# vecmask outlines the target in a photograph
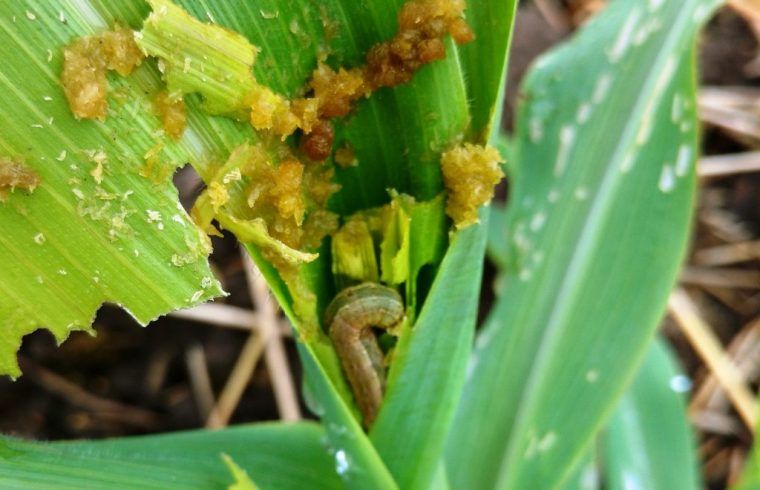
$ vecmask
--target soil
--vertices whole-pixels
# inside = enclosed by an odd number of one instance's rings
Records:
[[[247,336],[245,332],[166,317],[143,329],[116,307],[103,306],[95,322],[96,337],[76,332],[59,348],[50,334],[41,330],[26,337],[19,356],[26,374],[15,382],[0,378],[0,433],[42,440],[97,438],[163,432],[202,427],[204,423],[194,398],[186,360],[187,350],[201,344],[205,355],[214,392],[221,390]],[[756,54],[757,43],[743,19],[725,10],[711,22],[700,43],[701,79],[705,85],[760,86],[760,79],[750,79],[742,69]],[[509,70],[505,128],[511,128],[519,81],[532,60],[571,32],[553,27],[532,3],[521,6],[517,21]],[[700,427],[698,433],[703,469],[709,488],[725,488],[728,481],[735,479],[753,439],[733,410],[725,409],[734,430],[724,435]],[[746,174],[704,183],[700,210],[716,207],[737,217],[754,238],[760,231],[760,174]],[[240,252],[234,238],[215,239],[212,262],[229,295],[223,302],[251,309]],[[278,415],[265,364],[261,361],[230,423],[276,420]],[[721,339],[728,345],[749,321],[760,315],[760,302],[740,314],[728,307],[712,294],[701,292],[701,305],[707,309]],[[664,328],[696,390],[707,376],[702,362],[676,328],[666,321]],[[707,126],[704,135],[705,154],[723,154],[751,149],[724,132]],[[187,205],[198,192],[197,181],[187,172],[179,174],[175,180]],[[695,230],[694,243],[696,248],[716,241],[702,223]],[[291,338],[285,340],[291,367],[300,386],[300,368]],[[484,303],[481,310],[485,311],[490,300],[493,269],[489,263],[484,284]],[[758,269],[758,262],[741,264],[745,269]],[[561,6],[557,12],[567,15]]]

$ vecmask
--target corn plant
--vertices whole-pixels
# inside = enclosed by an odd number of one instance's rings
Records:
[[[699,488],[699,476],[675,363],[655,333],[686,248],[695,194],[698,145],[694,46],[700,28],[720,2],[716,0],[616,0],[568,42],[539,59],[524,82],[514,135],[499,134],[508,48],[517,1],[468,0],[434,0],[308,1],[102,0],[0,1],[1,109],[0,128],[0,374],[19,376],[14,356],[24,335],[45,326],[62,342],[72,330],[89,330],[95,310],[106,301],[123,306],[141,323],[224,294],[208,266],[209,235],[226,228],[245,246],[295,329],[309,403],[319,422],[253,424],[226,429],[108,440],[43,443],[0,438],[0,487],[5,488],[616,488]],[[189,216],[180,205],[170,175],[188,162],[207,184]],[[498,267],[497,298],[483,325],[476,326],[485,250]],[[510,189],[507,204],[477,207],[490,199],[503,161]],[[373,361],[368,378],[357,375],[346,358],[356,353]],[[337,333],[339,321],[348,329],[363,321],[362,340]],[[379,345],[370,326],[386,328]]]

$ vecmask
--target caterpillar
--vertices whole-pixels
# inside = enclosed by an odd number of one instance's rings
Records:
[[[362,415],[365,428],[369,428],[377,416],[385,388],[386,373],[383,353],[373,332],[372,327],[389,328],[401,322],[404,316],[404,303],[398,292],[388,287],[373,283],[364,283],[343,290],[335,297],[326,310],[325,319],[329,334]]]

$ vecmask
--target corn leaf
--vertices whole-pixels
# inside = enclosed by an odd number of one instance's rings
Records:
[[[458,397],[462,389],[476,319],[482,273],[482,264],[488,227],[486,223],[459,232],[453,238],[414,327],[399,339],[389,377],[388,391],[371,436],[373,443],[401,488],[429,488],[446,485],[441,459],[446,436],[451,425]],[[517,2],[510,0],[475,0],[469,4],[468,20],[475,34],[476,42],[458,48],[469,102],[470,118],[469,134],[481,141],[488,141],[492,125],[499,123],[507,56]],[[432,237],[419,233],[420,242],[434,243]],[[414,253],[415,241],[410,243]],[[410,278],[416,283],[416,274]]]
[[[471,0],[468,4],[467,19],[476,35],[476,42],[458,47],[462,67],[465,77],[471,117],[469,134],[481,141],[488,141],[499,127],[506,83],[507,55],[511,41],[515,14],[518,2],[511,0]]]
[[[588,448],[586,452],[571,471],[565,482],[560,486],[561,490],[598,490],[602,488],[602,478],[598,467],[597,444],[593,443]]]
[[[443,262],[415,326],[404,340],[409,345],[398,345],[389,377],[392,381],[371,434],[373,443],[402,488],[428,488],[433,480],[441,456],[446,435],[463,385],[467,359],[472,341],[479,297],[486,225],[479,225],[463,230],[456,235]]]
[[[627,488],[668,489],[679,489],[690,490],[702,487],[698,473],[695,439],[686,417],[686,406],[683,393],[688,387],[688,380],[680,373],[665,343],[661,340],[654,343],[647,354],[643,365],[629,389],[621,400],[602,437],[605,469],[605,488],[622,490]]]
[[[61,341],[73,330],[88,329],[97,308],[105,301],[120,304],[143,324],[172,310],[191,306],[221,294],[220,286],[209,271],[202,236],[179,205],[176,192],[169,178],[176,167],[188,159],[194,147],[189,139],[163,144],[155,134],[160,126],[144,93],[153,94],[158,88],[155,69],[145,65],[136,72],[131,83],[111,78],[111,88],[120,98],[111,101],[106,122],[76,121],[68,108],[58,80],[62,62],[61,47],[73,37],[84,35],[106,26],[107,21],[96,8],[81,9],[81,2],[1,2],[0,7],[0,54],[4,59],[0,83],[6,93],[0,104],[0,156],[22,164],[37,173],[41,184],[31,194],[16,190],[0,206],[0,265],[0,374],[19,375],[14,356],[22,336],[43,325]],[[149,151],[154,151],[163,179],[158,182],[138,175]]]
[[[233,479],[222,458],[223,453],[233,460],[263,489],[341,489],[340,481],[332,470],[333,463],[321,443],[323,429],[311,422],[291,425],[266,424],[233,428],[216,431],[196,431],[155,436],[144,436],[101,441],[85,441],[50,443],[34,443],[11,438],[0,438],[0,487],[9,490],[21,489],[70,490],[113,488],[167,489],[195,489],[226,488]]]
[[[336,124],[336,147],[347,144],[353,149],[360,165],[337,170],[336,175],[344,189],[331,201],[334,208],[344,214],[385,204],[389,201],[388,188],[411,195],[421,201],[433,199],[443,188],[439,163],[440,153],[453,145],[466,129],[469,117],[465,85],[456,47],[450,40],[446,42],[447,59],[424,66],[409,83],[392,89],[380,89],[369,99],[360,103],[356,115]],[[374,42],[390,38],[396,30],[396,14],[405,0],[392,0],[365,3],[333,0],[324,3],[332,18],[339,20],[342,31],[342,42],[331,44],[337,60],[357,64]]]
[[[732,487],[735,490],[751,490],[760,488],[760,450],[759,452],[756,443],[750,456],[745,463],[745,468],[741,478],[738,484]]]
[[[367,195],[377,204],[388,201],[387,189],[432,196],[441,192],[441,180],[437,162],[439,152],[450,145],[467,123],[466,96],[454,46],[449,44],[447,60],[425,67],[414,82],[397,90],[381,90],[378,96],[362,104],[355,116],[339,125],[352,127],[371,146],[362,151],[361,141],[354,142],[350,135],[337,142],[354,145],[361,166],[345,171],[354,177],[338,177],[345,189],[336,199],[336,208],[352,210],[365,207]],[[125,135],[118,147],[133,151],[125,157],[132,164],[107,167],[106,172],[124,171],[111,181],[117,186],[143,164],[143,155],[156,144],[153,133],[159,128],[148,107],[149,96],[161,86],[154,62],[147,62],[136,79],[110,80],[127,91],[123,98],[134,102],[120,116],[112,113],[105,123],[75,122],[68,112],[57,84],[61,47],[72,38],[120,23],[137,29],[150,10],[144,2],[71,2],[47,7],[24,3],[4,6],[7,20],[4,33],[13,43],[5,43],[8,59],[17,63],[19,71],[9,70],[8,84],[20,85],[19,80],[44,79],[49,90],[26,98],[27,106],[46,107],[44,100],[70,125],[64,129],[67,135],[91,132],[92,146],[109,150],[114,134]],[[262,50],[253,69],[258,81],[286,94],[298,93],[316,64],[317,54],[328,44],[331,54],[330,62],[360,63],[370,45],[391,36],[395,28],[395,16],[401,1],[365,8],[353,2],[332,1],[318,7],[306,1],[286,5],[272,0],[256,4],[213,4],[201,1],[188,0],[177,2],[197,18],[211,21],[241,33]],[[210,117],[199,110],[199,101],[189,96],[190,128],[179,145],[168,145],[164,151],[174,164],[189,160],[202,176],[213,162],[222,161],[233,148],[253,135],[249,127],[227,119]],[[43,179],[42,195],[49,180],[59,183],[71,195],[71,168],[60,164],[58,176]],[[161,50],[162,36],[149,30],[143,40],[152,53],[171,55]],[[395,136],[400,122],[407,136],[403,146],[384,145],[377,135],[387,134],[385,141],[400,141]],[[28,107],[5,120],[33,132],[36,119],[27,126],[16,124],[20,116],[34,116]],[[51,141],[46,159],[51,162],[63,148]],[[137,113],[147,121],[137,130],[129,127]],[[192,86],[194,70],[190,70],[181,81],[183,87]],[[269,274],[281,299],[288,299],[281,285]],[[179,294],[184,293],[183,282],[169,276]],[[27,56],[13,55],[30,49],[37,50],[28,57],[39,62],[27,63]],[[167,297],[154,291],[149,294],[154,303]],[[131,255],[142,251],[120,246],[119,251]],[[50,69],[43,65],[49,49],[53,62]],[[65,327],[73,328],[87,321],[73,322],[66,319]],[[428,116],[439,111],[442,117],[432,123]],[[81,149],[66,152],[82,160]],[[166,206],[176,207],[176,200],[171,195]],[[208,44],[222,51],[224,42],[217,46],[210,39]],[[383,148],[382,159],[376,159],[377,147]],[[210,67],[207,76],[222,75]],[[219,80],[208,79],[209,86],[218,86]],[[80,174],[91,170],[81,163]],[[144,183],[155,196],[154,186]],[[174,169],[167,162],[166,174]],[[125,290],[129,281],[119,281]],[[215,289],[199,299],[211,296]]]
[[[751,490],[760,488],[760,445],[756,437],[752,450],[745,462],[745,466],[739,482],[735,485],[731,487],[734,490]],[[758,414],[758,420],[760,420],[760,414]]]
[[[447,448],[447,468],[451,485],[457,488],[556,488],[564,481],[610,413],[640,364],[663,310],[685,249],[695,186],[694,162],[697,148],[693,46],[696,32],[719,1],[708,0],[628,2],[617,0],[570,42],[539,61],[526,80],[516,139],[513,184],[502,241],[506,245],[508,262],[500,298],[477,340],[468,379]]]
[[[167,178],[178,164],[189,161],[203,178],[239,144],[255,137],[249,126],[226,118],[209,116],[204,110],[221,113],[235,109],[236,79],[224,86],[223,71],[212,65],[202,76],[193,68],[178,74],[173,56],[190,45],[172,45],[166,30],[149,21],[141,39],[142,47],[164,59],[162,66],[150,59],[130,78],[109,77],[109,85],[121,98],[112,97],[106,122],[83,122],[72,119],[58,86],[61,47],[72,38],[121,24],[138,30],[151,9],[142,1],[67,1],[45,7],[29,1],[5,6],[2,34],[12,42],[4,43],[6,58],[14,60],[4,81],[18,99],[9,101],[9,111],[7,145],[32,142],[35,138],[9,132],[20,119],[34,131],[48,101],[61,122],[58,137],[45,140],[39,161],[27,163],[42,175],[42,185],[24,204],[47,194],[49,185],[59,194],[67,190],[71,202],[104,195],[91,180],[98,180],[85,158],[103,151],[110,160],[119,154],[119,165],[107,166],[105,190],[120,197],[127,193],[137,204],[127,210],[126,218],[145,214],[143,225],[128,223],[136,231],[128,243],[102,247],[103,259],[83,245],[95,241],[86,219],[73,220],[71,228],[38,240],[71,247],[71,255],[84,254],[89,264],[110,264],[100,297],[77,283],[56,287],[58,315],[64,302],[92,310],[105,299],[123,303],[142,321],[177,307],[180,297],[188,306],[220,292],[215,282],[209,283],[206,258],[196,253],[191,263],[186,249],[199,250],[200,235],[181,210],[171,221],[188,225],[184,234],[171,235],[165,209],[177,210],[176,193]],[[330,206],[343,215],[390,201],[387,189],[409,194],[421,201],[433,199],[443,190],[438,158],[466,132],[470,118],[467,100],[472,96],[482,125],[492,120],[512,21],[491,34],[490,18],[474,13],[476,35],[483,31],[483,52],[495,62],[482,72],[483,84],[466,87],[457,49],[449,39],[446,60],[423,67],[411,83],[393,90],[384,89],[360,104],[355,115],[337,123],[337,145],[353,147],[360,166],[339,170],[337,178],[343,187]],[[262,49],[253,68],[257,81],[290,96],[297,94],[326,46],[333,64],[359,65],[371,44],[391,37],[401,0],[365,4],[334,0],[318,5],[306,0],[287,3],[271,0],[254,4],[183,0],[176,2],[193,16],[234,30]],[[355,419],[330,346],[321,339],[299,347],[313,389],[323,408],[339,474],[353,486],[392,488],[395,484]],[[160,127],[151,110],[151,98],[167,81],[171,88],[200,92],[203,98],[187,95],[189,128],[178,144],[156,140]],[[462,379],[471,327],[464,322],[456,334],[464,343],[449,342],[435,351],[441,365],[451,362],[450,369],[441,369],[435,383],[447,381],[441,373]],[[246,246],[263,271],[287,313],[294,321],[293,300],[274,268],[264,260],[256,246]],[[473,242],[474,248],[450,254],[451,271],[458,271],[461,263],[472,264],[482,252],[482,231],[469,231],[460,242]],[[436,422],[431,441],[438,451],[453,410],[453,389],[449,387],[442,406],[433,411]],[[135,175],[145,166],[145,155],[154,150],[161,153],[162,186]],[[192,40],[192,49],[209,50],[209,63],[215,63],[214,48],[225,63],[224,43],[200,35]],[[125,274],[112,249],[143,260],[151,266]],[[462,318],[472,317],[477,300],[476,286],[460,294]],[[59,201],[40,204],[50,215],[49,223],[72,221],[74,207],[64,216],[57,215]],[[8,353],[14,352],[21,334],[34,326],[29,321],[11,331]],[[43,166],[59,155],[62,147],[78,166]],[[90,318],[78,318],[54,329],[61,338],[65,329],[87,327]],[[324,267],[318,265],[303,272],[315,283],[325,283]],[[37,216],[15,202],[28,197],[17,192],[8,208],[23,216]],[[22,80],[45,80],[39,92],[18,90]],[[405,391],[421,365],[398,376]],[[466,56],[474,74],[479,49],[469,49]],[[26,161],[33,157],[9,146],[9,156]],[[152,287],[129,283],[130,276],[150,278]],[[86,302],[66,297],[70,291],[87,292]],[[20,262],[15,275],[27,277],[29,265]],[[157,0],[151,3],[164,15],[170,4]],[[492,10],[511,15],[513,1]],[[175,297],[159,294],[165,284],[172,284]],[[19,298],[12,297],[5,308],[17,312]],[[412,339],[409,347],[415,352],[425,345]],[[52,56],[53,68],[49,70],[41,60]],[[415,337],[431,337],[431,325]],[[245,41],[235,37],[235,46],[245,51]],[[151,226],[164,233],[164,240],[157,240]],[[426,404],[431,405],[436,394],[428,390]],[[426,434],[420,432],[416,444],[424,446]],[[111,221],[96,220],[104,232]],[[21,298],[38,298],[22,289]],[[466,273],[477,279],[478,266]],[[34,321],[52,323],[52,318],[43,317]],[[457,354],[453,362],[446,357],[452,350]],[[62,267],[59,276],[69,276],[69,270]],[[17,53],[29,53],[33,63]],[[425,253],[412,249],[409,257]],[[239,65],[235,73],[246,78]],[[86,208],[85,219],[95,213]],[[13,293],[19,286],[9,281]],[[438,295],[438,305],[448,296]],[[244,462],[231,455],[247,471]],[[36,267],[49,269],[49,262]],[[433,243],[446,241],[441,235]],[[429,463],[422,472],[424,482]]]
[[[686,418],[686,406],[683,393],[689,389],[689,380],[681,374],[665,341],[659,338],[651,347],[634,381],[624,395],[609,422],[562,486],[562,490],[595,490],[600,488],[619,489],[639,488],[654,489],[700,489],[694,434]],[[601,472],[596,460],[604,462]]]
[[[399,487],[378,453],[357,421],[355,415],[336,391],[326,373],[324,373],[315,355],[307,344],[299,344],[299,354],[304,366],[306,377],[305,381],[310,392],[315,394],[317,399],[313,408],[324,422],[331,453],[335,460],[335,469],[348,488],[365,489],[375,489],[380,488],[392,490]]]
[[[488,240],[487,238],[486,252],[488,257],[497,267],[502,268],[508,263],[508,256],[501,240],[506,224],[506,210],[503,205],[494,203],[491,207],[489,221]]]

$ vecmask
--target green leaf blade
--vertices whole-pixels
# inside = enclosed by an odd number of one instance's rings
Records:
[[[334,197],[334,207],[344,214],[381,205],[389,202],[388,188],[411,195],[420,201],[433,199],[443,188],[439,162],[441,152],[453,145],[466,128],[468,116],[465,88],[455,46],[448,41],[446,59],[423,67],[408,84],[391,89],[380,89],[368,100],[360,103],[354,116],[336,125],[336,146],[348,142],[354,149],[360,166],[337,170],[338,181],[343,185],[343,190]],[[395,15],[396,10],[388,10]]]
[[[658,340],[651,347],[635,380],[621,400],[602,437],[607,489],[622,490],[634,486],[655,490],[694,490],[702,487],[698,473],[695,439],[686,416],[686,405],[682,394],[676,391],[682,382],[675,362],[664,341]]]
[[[463,230],[456,235],[442,263],[419,317],[404,346],[399,346],[389,377],[392,381],[371,434],[372,441],[402,488],[428,488],[434,479],[445,441],[463,383],[476,318],[487,226],[479,225]]]
[[[184,225],[193,233],[175,233],[171,239],[155,241],[164,247],[150,256],[140,247],[148,237],[146,233],[132,245],[115,247],[124,255],[141,253],[142,262],[151,261],[155,279],[139,267],[134,276],[146,279],[130,286],[129,281],[118,280],[119,292],[106,291],[83,301],[67,297],[67,292],[91,290],[89,269],[73,285],[53,276],[48,283],[60,282],[59,294],[45,302],[62,315],[41,317],[27,322],[28,312],[20,313],[3,346],[9,357],[21,336],[38,323],[48,324],[61,339],[70,328],[87,328],[95,308],[105,300],[126,305],[143,323],[178,306],[190,306],[220,293],[217,285],[198,295],[198,284],[210,274],[204,259],[181,267],[189,271],[166,270],[170,258],[188,255],[186,241],[198,245],[201,238],[182,211],[175,220],[176,194],[171,185],[156,193],[153,184],[133,175],[144,163],[143,156],[159,143],[153,135],[160,127],[150,108],[150,95],[163,86],[154,62],[149,60],[127,80],[110,77],[111,91],[119,91],[124,103],[111,101],[111,111],[105,123],[73,120],[62,96],[58,80],[61,47],[75,37],[100,31],[118,22],[137,29],[150,10],[145,2],[103,2],[94,0],[44,5],[28,2],[5,5],[3,15],[4,54],[9,61],[3,73],[5,85],[27,105],[15,112],[9,107],[3,133],[8,143],[3,149],[6,153],[31,158],[16,142],[32,148],[48,129],[31,126],[45,125],[49,114],[55,114],[55,138],[48,138],[39,157],[51,162],[64,150],[81,168],[81,179],[89,179],[80,154],[83,148],[119,152],[117,191],[132,192],[141,184],[145,190],[132,196],[136,215],[151,210]],[[323,8],[306,1],[286,6],[274,1],[236,6],[188,0],[178,2],[197,18],[238,30],[262,50],[253,69],[261,82],[290,95],[300,90],[315,64],[320,45],[327,41],[327,25],[344,16],[350,26],[329,40],[338,56],[359,64],[367,47],[390,36],[395,29],[395,8],[366,8],[350,3],[333,2]],[[408,192],[419,154],[430,160],[420,175],[420,192],[437,192],[441,186],[435,153],[429,153],[432,141],[445,145],[466,125],[465,92],[452,45],[448,60],[426,68],[420,87],[405,86],[398,95],[388,90],[386,95],[400,101],[394,105],[370,102],[385,113],[383,122],[405,120],[410,140],[418,146],[399,147],[377,165],[370,147],[361,171],[371,176],[391,161],[393,172],[380,180],[371,179],[381,201],[387,201],[386,189],[396,187]],[[168,174],[181,162],[190,161],[203,177],[215,164],[225,159],[230,150],[253,135],[250,126],[202,114],[197,97],[187,97],[189,127],[180,143],[167,143],[163,153]],[[60,184],[58,201],[40,204],[40,208],[59,210],[62,199],[77,204],[65,182],[73,176],[66,165],[41,167],[36,161],[31,167],[56,173],[43,175],[43,185],[31,199],[47,194],[47,182]],[[16,278],[8,287],[3,311],[15,311],[22,297],[34,297],[35,283],[20,286]],[[377,140],[370,135],[395,130],[395,124],[380,124],[375,116],[356,128],[374,146]],[[136,261],[134,256],[116,260],[117,253],[90,254],[91,263],[105,262],[117,276],[121,267]],[[453,117],[440,125],[425,120],[429,112],[449,105],[453,94],[457,111],[440,111]],[[72,242],[92,242],[86,227],[76,226],[70,232]],[[32,223],[26,229],[10,230],[24,239],[41,231]],[[70,272],[52,257],[44,267]],[[71,207],[56,219],[76,222]],[[4,257],[11,263],[18,254],[9,244]],[[16,270],[21,279],[29,279],[28,267]],[[426,87],[432,83],[439,89],[430,96]],[[35,80],[20,92],[21,80]],[[163,284],[173,284],[172,295],[163,290]],[[418,142],[416,131],[430,134]],[[363,208],[358,199],[349,209]],[[95,290],[112,286],[106,280]],[[106,243],[97,250],[113,249]]]
[[[752,490],[760,488],[760,445],[758,443],[756,438],[751,451],[745,462],[745,466],[739,481],[735,486],[731,487],[734,490]],[[758,417],[760,420],[760,415]]]
[[[587,449],[585,453],[582,457],[576,464],[565,481],[559,488],[562,490],[600,490],[602,487],[601,476],[597,464],[597,443],[593,442]]]
[[[518,2],[514,0],[469,0],[466,13],[468,21],[475,35],[475,41],[458,47],[463,72],[465,76],[471,118],[469,132],[478,141],[488,141],[494,129],[498,129],[504,93],[509,48],[511,43],[513,26]]]
[[[226,488],[232,478],[221,457],[223,453],[228,455],[264,489],[292,489],[305,488],[334,489],[341,488],[340,482],[332,470],[333,463],[322,445],[323,429],[312,422],[291,425],[271,424],[244,426],[216,431],[196,431],[163,435],[134,437],[102,441],[84,441],[51,443],[27,442],[9,438],[0,438],[0,486],[5,489],[41,489],[62,490],[113,488],[169,489],[193,489]]]
[[[61,64],[61,47],[74,37],[89,34],[106,23],[96,11],[83,11],[68,1],[57,5],[17,2],[0,5],[1,54],[5,61],[0,83],[8,92],[0,106],[0,155],[22,161],[40,176],[42,183],[30,196],[16,191],[0,208],[4,235],[0,243],[0,259],[5,265],[1,279],[0,315],[3,319],[3,341],[0,345],[0,373],[19,375],[13,356],[22,336],[40,325],[49,328],[60,341],[73,329],[88,329],[96,309],[106,300],[126,307],[141,324],[177,308],[190,307],[222,293],[208,266],[204,238],[178,204],[176,190],[168,179],[159,185],[137,174],[144,164],[144,156],[159,143],[153,134],[160,126],[145,95],[157,89],[155,74],[150,66],[139,67],[134,84],[110,76],[111,90],[123,98],[111,101],[107,121],[75,121],[68,108],[58,80]],[[156,152],[166,180],[174,169],[188,158],[187,147],[182,143],[167,143]],[[102,182],[92,174],[104,158]]]
[[[335,461],[335,470],[345,484],[350,488],[365,489],[394,489],[398,487],[395,481],[354,415],[339,394],[318,361],[318,357],[310,346],[298,343],[299,353],[304,366],[307,385],[316,396],[319,405],[317,414],[324,420],[331,453]]]
[[[503,291],[478,341],[471,378],[464,393],[447,454],[451,483],[457,487],[554,488],[565,479],[633,375],[661,315],[685,248],[695,187],[694,162],[697,149],[692,46],[696,31],[716,2],[619,2],[614,3],[569,44],[545,57],[527,79],[525,101],[519,117],[513,192],[502,242],[508,244],[508,270]]]

